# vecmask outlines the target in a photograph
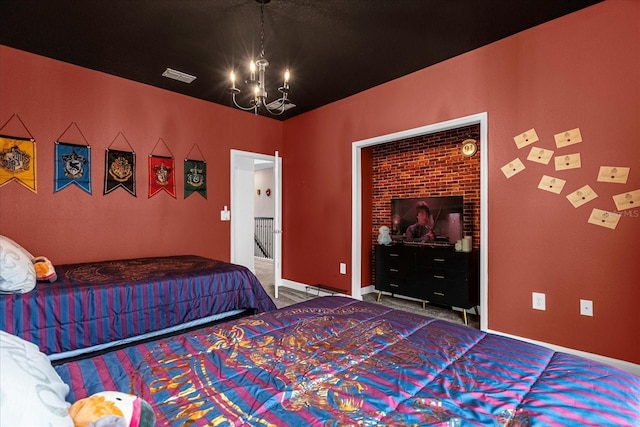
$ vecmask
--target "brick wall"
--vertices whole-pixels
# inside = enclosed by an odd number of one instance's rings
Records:
[[[463,195],[464,199],[464,234],[473,236],[473,247],[478,249],[480,242],[480,157],[479,151],[472,157],[464,157],[460,150],[462,141],[471,137],[479,142],[479,124],[396,141],[372,147],[373,166],[372,171],[372,245],[377,244],[378,228],[383,225],[391,226],[391,199],[433,196]]]

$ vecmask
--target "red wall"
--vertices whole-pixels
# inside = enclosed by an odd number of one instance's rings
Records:
[[[36,140],[38,194],[34,193],[13,181],[0,188],[0,233],[13,238],[35,255],[46,255],[55,263],[61,263],[173,254],[196,254],[227,260],[230,256],[230,222],[220,222],[219,211],[230,204],[230,148],[270,154],[281,147],[282,123],[97,72],[0,46],[0,123],[4,124],[14,113],[20,117]],[[91,146],[93,191],[90,195],[73,185],[53,194],[53,158],[54,142],[74,121]],[[104,152],[121,131],[136,152],[137,198],[120,188],[103,196]],[[176,158],[177,199],[163,192],[148,199],[147,157],[161,137]],[[207,162],[208,199],[194,193],[184,200],[183,161],[195,143]],[[0,133],[21,136],[26,135],[18,120],[14,119]],[[62,140],[66,142],[86,143],[73,126]],[[119,137],[111,148],[128,149],[124,139]],[[194,149],[190,157],[198,158],[198,150]]]
[[[640,297],[637,243],[640,239],[640,216],[625,216],[615,231],[585,223],[592,205],[575,210],[563,197],[536,189],[540,176],[550,169],[527,162],[527,171],[507,180],[499,168],[524,153],[516,149],[512,137],[534,126],[547,148],[553,146],[552,135],[579,126],[585,141],[574,148],[582,154],[582,169],[563,172],[571,189],[589,183],[600,196],[592,206],[614,210],[611,195],[640,188],[640,102],[640,1],[610,0],[281,123],[0,46],[0,123],[17,112],[38,142],[38,195],[13,182],[0,188],[0,232],[15,239],[37,255],[47,255],[56,263],[160,254],[195,253],[222,259],[229,259],[229,223],[219,221],[218,210],[229,203],[229,148],[269,153],[278,148],[283,156],[283,278],[306,284],[323,283],[349,290],[351,277],[351,170],[352,142],[487,111],[488,115],[488,228],[489,289],[489,329],[625,360],[640,364],[640,337],[634,322]],[[121,130],[142,161],[162,137],[179,161],[197,142],[209,164],[209,200],[193,195],[184,201],[180,182],[177,201],[162,193],[147,200],[146,167],[137,168],[138,198],[134,198],[120,189],[102,197],[102,160],[105,149]],[[94,194],[90,196],[73,187],[53,195],[53,142],[71,122],[76,122],[92,146]],[[606,164],[632,167],[627,185],[595,183],[598,166]],[[547,311],[531,310],[531,295],[531,291],[547,293]],[[579,316],[578,299],[593,299],[595,317]],[[337,272],[340,261],[348,264],[346,276]],[[363,195],[371,194],[370,183],[363,182]],[[363,230],[372,229],[370,219],[364,219]]]
[[[614,231],[586,223],[592,208],[615,210],[611,195],[640,189],[640,29],[640,2],[629,0],[610,0],[532,29],[292,119],[285,121],[283,270],[284,278],[303,283],[324,283],[350,290],[351,258],[351,148],[352,142],[487,111],[488,115],[488,233],[481,238],[488,239],[488,326],[493,330],[628,361],[640,364],[640,338],[635,323],[640,295],[637,243],[640,239],[640,211],[627,212]],[[513,137],[533,127],[537,130],[543,148],[555,149],[553,135],[579,126],[585,142],[565,149],[557,149],[558,154],[581,152],[582,168],[556,174],[569,182],[560,196],[536,189],[542,174],[555,175],[553,165],[545,166],[526,161],[529,148],[517,150]],[[627,185],[598,183],[596,178],[600,165],[616,165],[632,167]],[[595,201],[576,210],[564,196],[587,183],[601,196]],[[524,159],[526,171],[508,180],[499,169],[516,157]],[[532,310],[531,292],[544,292],[547,296],[547,311]],[[579,316],[579,298],[594,301],[594,317]],[[338,274],[339,262],[348,262],[348,275]]]

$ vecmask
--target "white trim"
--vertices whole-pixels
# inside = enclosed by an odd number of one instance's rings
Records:
[[[544,342],[529,339],[492,330],[488,330],[485,332],[514,339],[545,347],[558,352],[562,352],[578,356],[605,364],[613,366],[631,373],[640,377],[640,364],[636,364],[629,362],[600,355],[560,346]]]
[[[362,235],[361,228],[362,216],[361,207],[362,197],[361,190],[362,182],[361,157],[363,148],[382,144],[394,141],[448,130],[475,124],[480,124],[480,161],[481,165],[480,176],[480,214],[481,218],[480,229],[481,240],[480,245],[480,325],[482,330],[486,330],[488,326],[488,312],[487,308],[488,292],[488,221],[487,217],[488,213],[488,116],[486,112],[480,113],[447,121],[358,141],[352,142],[352,282],[352,296],[357,299],[362,299],[362,277],[361,273],[362,263]]]
[[[625,361],[582,351],[563,347],[547,343],[529,339],[492,330],[484,331],[489,334],[511,338],[520,341],[522,341],[548,348],[554,351],[566,353],[592,360],[601,363],[612,366],[631,373],[640,377],[640,365]],[[284,279],[282,285],[298,291],[305,292],[308,285],[290,280]],[[368,286],[362,289],[364,294],[375,292],[374,286]],[[409,297],[401,297],[404,299],[420,301]],[[330,293],[321,293],[320,296],[330,296]]]

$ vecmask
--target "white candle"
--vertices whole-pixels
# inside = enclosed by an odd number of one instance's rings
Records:
[[[462,241],[462,250],[465,252],[470,252],[472,249],[472,237],[470,236],[465,236],[463,240]]]

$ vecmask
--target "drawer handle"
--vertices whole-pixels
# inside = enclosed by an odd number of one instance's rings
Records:
[[[400,286],[394,283],[390,283],[388,284],[392,287],[396,287],[396,288]]]
[[[394,253],[389,253],[389,256],[394,257],[398,257],[401,255]]]
[[[432,277],[439,279],[445,279],[445,276],[441,275],[435,275]]]
[[[445,259],[443,258],[434,258],[433,260],[436,262],[445,262]]]
[[[399,270],[397,269],[390,268],[389,271],[394,272],[399,272]]]
[[[435,295],[443,297],[446,295],[444,293],[436,292],[434,292],[434,296]]]

